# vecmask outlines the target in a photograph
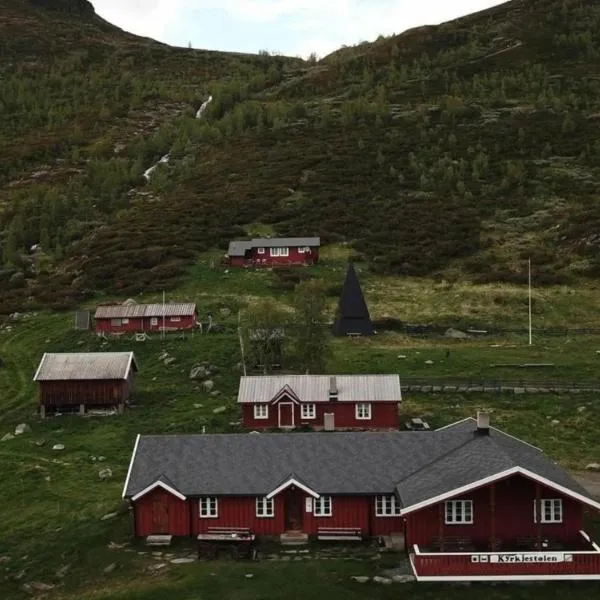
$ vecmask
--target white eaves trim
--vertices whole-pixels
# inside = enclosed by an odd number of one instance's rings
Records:
[[[36,381],[37,379],[44,362],[47,356],[47,353],[44,353],[44,354],[37,369],[32,381]]]
[[[295,478],[290,478],[282,484],[265,496],[268,500],[272,498],[285,489],[293,485],[297,486],[299,488],[314,498],[318,498],[321,496],[313,490],[309,488],[305,485],[299,482]]]
[[[126,491],[128,486],[134,461],[138,446],[140,438],[140,434],[138,434],[135,443],[127,473],[125,482],[122,493],[122,498],[125,498]]]
[[[493,475],[433,497],[402,509],[400,513],[402,516],[467,492],[486,485],[515,474],[520,474],[572,498],[599,510],[600,510],[600,503],[549,480],[526,469],[517,466]]]
[[[175,489],[161,481],[157,481],[142,490],[137,494],[130,499],[133,501],[135,501],[142,497],[154,489],[159,487],[183,501],[185,501],[186,497]]]
[[[417,582],[440,582],[463,581],[520,581],[546,581],[569,580],[600,580],[600,574],[592,575],[579,574],[565,575],[520,575],[515,573],[510,575],[486,576],[424,576],[416,575]]]

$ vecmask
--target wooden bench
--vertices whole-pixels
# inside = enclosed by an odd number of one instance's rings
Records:
[[[211,535],[216,537],[221,536],[229,536],[232,538],[248,538],[252,537],[252,533],[250,529],[246,527],[208,527],[207,532],[209,536]]]
[[[444,536],[443,538],[435,537],[432,540],[432,547],[436,550],[441,550],[443,545],[443,550],[456,551],[470,551],[473,547],[472,541],[469,537],[461,536]]]
[[[362,540],[362,529],[354,527],[319,527],[317,530],[317,538],[320,540],[338,540],[343,541]]]

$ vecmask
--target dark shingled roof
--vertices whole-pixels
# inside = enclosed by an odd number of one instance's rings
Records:
[[[338,312],[337,318],[333,328],[334,335],[341,336],[350,334],[373,335],[373,327],[368,309],[356,272],[352,263],[349,264],[345,280],[339,301]]]
[[[533,446],[492,428],[489,435],[476,434],[476,420],[467,419],[433,432],[353,432],[140,436],[124,489],[124,497],[134,496],[161,478],[168,478],[174,488],[186,496],[213,495],[266,495],[292,476],[320,494],[397,494],[404,509],[514,468],[519,467],[591,500],[590,495],[564,471]]]

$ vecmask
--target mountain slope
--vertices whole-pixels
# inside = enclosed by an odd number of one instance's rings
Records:
[[[63,304],[97,291],[137,292],[174,284],[201,251],[225,244],[253,223],[266,223],[281,235],[321,235],[326,242],[350,242],[374,270],[391,273],[473,278],[477,280],[522,280],[523,260],[531,258],[540,282],[560,282],[600,273],[598,226],[600,222],[600,5],[590,0],[516,0],[436,27],[417,28],[398,36],[339,50],[316,64],[280,57],[236,55],[176,49],[132,36],[87,15],[73,28],[74,18],[11,2],[14,28],[27,19],[27,27],[1,36],[13,59],[0,67],[9,77],[0,84],[5,117],[0,123],[1,224],[4,268],[0,280],[7,311],[29,296],[31,302]],[[46,50],[26,56],[18,48],[34,43],[35,23],[46,30]],[[170,150],[170,161],[155,170],[147,183],[142,172]],[[214,98],[200,119],[194,118],[197,107],[210,93]],[[48,18],[64,25],[48,29]]]

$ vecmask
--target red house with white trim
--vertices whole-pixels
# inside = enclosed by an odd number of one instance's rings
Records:
[[[299,237],[297,238],[256,238],[249,240],[235,240],[230,242],[227,254],[227,259],[230,266],[263,266],[267,267],[278,266],[307,265],[317,264],[319,257],[320,237]]]
[[[96,334],[139,333],[143,332],[178,331],[190,330],[195,327],[197,318],[196,303],[157,303],[155,304],[135,304],[107,305],[99,306],[94,314]]]
[[[565,579],[600,579],[600,548],[585,531],[585,512],[600,510],[600,503],[536,447],[491,427],[486,413],[431,432],[351,432],[137,436],[122,496],[132,503],[135,536],[181,536],[209,540],[229,530],[228,539],[294,535],[295,539],[359,539],[374,536],[402,536],[418,581]]]
[[[399,408],[402,400],[399,375],[299,375],[245,376],[241,377],[237,401],[242,407],[242,423],[244,427],[255,429],[275,428],[288,429],[307,427],[318,430],[387,429],[397,428]]]

